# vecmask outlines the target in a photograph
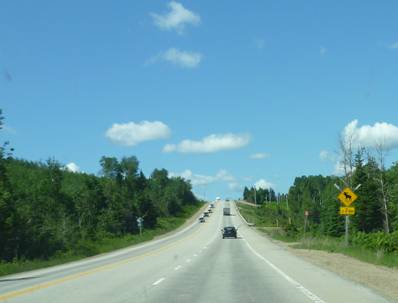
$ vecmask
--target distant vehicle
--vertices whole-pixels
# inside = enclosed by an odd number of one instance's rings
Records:
[[[208,213],[212,213],[213,212],[211,208],[209,208],[208,211]]]
[[[229,199],[226,199],[226,202],[229,202]]]
[[[230,216],[231,212],[230,214],[230,208],[228,207],[224,207],[223,210],[223,215],[226,216]]]
[[[225,227],[221,230],[222,234],[222,238],[237,238],[237,229],[233,226],[227,226],[229,227]]]
[[[205,217],[209,217],[209,213],[208,212],[204,212],[203,215]]]
[[[211,203],[210,208],[215,208],[215,206],[216,205],[212,204]]]
[[[199,217],[199,222],[201,223],[205,223],[205,218],[203,217]]]
[[[222,198],[218,197],[217,196],[216,201],[220,201],[221,199]]]

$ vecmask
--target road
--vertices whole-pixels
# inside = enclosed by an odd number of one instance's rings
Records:
[[[391,302],[370,290],[309,263],[291,254],[283,248],[271,242],[246,225],[236,211],[235,205],[231,202],[232,216],[222,216],[222,207],[225,202],[219,202],[210,218],[203,224],[196,223],[172,236],[145,244],[104,255],[52,268],[4,277],[0,279],[0,302],[48,303],[133,302],[229,302],[284,302],[288,303],[315,302],[320,303]],[[221,228],[228,225],[239,226],[238,239],[221,239]]]

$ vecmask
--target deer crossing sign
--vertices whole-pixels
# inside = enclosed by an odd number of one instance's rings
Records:
[[[351,189],[347,187],[338,195],[338,199],[347,207],[351,205],[358,197]]]

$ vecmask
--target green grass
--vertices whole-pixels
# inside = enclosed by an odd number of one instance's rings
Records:
[[[264,220],[260,218],[254,207],[242,204],[238,204],[241,215],[250,223],[255,223],[256,229],[267,234],[274,239],[286,242],[297,242],[290,247],[298,249],[308,249],[339,253],[349,256],[368,263],[390,267],[398,268],[398,253],[386,253],[380,250],[377,251],[355,246],[351,246],[345,247],[343,238],[336,238],[323,236],[315,237],[302,237],[300,234],[290,235],[282,228],[278,227],[270,226]]]
[[[381,265],[389,267],[394,267],[398,268],[398,253],[386,253],[381,250],[377,250],[377,251],[355,246],[350,246],[346,247],[344,244],[344,239],[340,238],[324,237],[316,237],[314,238],[304,238],[300,239],[299,243],[293,246],[295,248],[302,249],[306,249],[321,250],[330,252],[341,253],[348,256],[353,257],[359,260],[377,265]]]
[[[247,222],[252,223],[259,227],[266,226],[264,221],[259,218],[259,217],[256,213],[256,207],[241,203],[238,203],[237,205],[241,214],[246,220]]]
[[[151,240],[158,236],[165,234],[176,229],[185,223],[187,219],[191,217],[203,204],[186,207],[178,217],[168,217],[158,218],[157,226],[153,229],[144,229],[142,235],[128,235],[120,237],[111,237],[103,238],[97,241],[86,241],[82,242],[77,251],[72,252],[72,251],[61,253],[48,260],[16,260],[12,262],[0,262],[0,276],[48,267],[74,261],[87,257],[119,249]]]

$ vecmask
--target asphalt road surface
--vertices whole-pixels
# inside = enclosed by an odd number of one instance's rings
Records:
[[[344,279],[335,274],[320,268],[292,255],[284,249],[271,242],[246,225],[236,211],[234,204],[230,202],[232,216],[223,216],[222,207],[228,202],[219,202],[210,218],[201,224],[197,222],[172,236],[134,247],[68,264],[47,269],[29,272],[0,278],[0,302],[48,303],[133,302],[185,302],[240,302],[265,302],[290,303],[313,302],[342,303],[391,302],[363,286]],[[230,225],[239,226],[238,239],[221,239],[221,227]]]

